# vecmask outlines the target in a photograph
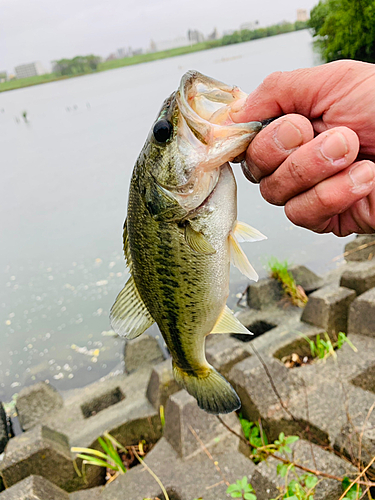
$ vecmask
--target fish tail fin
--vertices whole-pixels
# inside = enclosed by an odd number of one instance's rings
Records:
[[[231,413],[241,407],[241,402],[236,392],[226,379],[211,366],[209,364],[204,374],[200,375],[195,372],[190,372],[185,371],[179,367],[173,361],[173,369],[175,378],[178,383],[186,389],[189,394],[196,398],[199,407],[207,412],[212,414]]]

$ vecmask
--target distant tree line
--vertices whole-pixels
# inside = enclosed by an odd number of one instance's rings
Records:
[[[245,30],[239,30],[229,35],[224,35],[219,41],[217,39],[218,45],[226,45],[244,42],[252,40],[276,35],[303,29],[307,28],[307,22],[297,21],[294,23],[284,22],[266,27],[262,28],[257,28],[253,30],[243,29]]]
[[[316,39],[315,44],[324,60],[327,62],[345,58],[354,59],[375,63],[375,0],[320,0],[318,4],[312,9],[308,25],[312,28],[313,34]]]
[[[81,74],[93,72],[97,70],[98,65],[101,61],[101,57],[93,55],[89,55],[87,56],[77,56],[72,59],[64,59],[53,61],[53,72],[59,75],[64,76],[68,76]]]

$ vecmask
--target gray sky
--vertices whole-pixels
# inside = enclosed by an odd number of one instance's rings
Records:
[[[148,48],[151,38],[156,41],[172,39],[185,34],[188,29],[198,29],[206,35],[216,27],[220,32],[227,29],[237,29],[241,23],[258,20],[263,27],[283,20],[295,21],[297,8],[311,9],[318,0],[131,0],[0,0],[0,70],[13,71],[16,65],[40,60],[48,69],[51,60],[94,53],[105,57],[119,48],[128,46]]]

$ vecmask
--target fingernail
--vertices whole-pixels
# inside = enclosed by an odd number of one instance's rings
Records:
[[[247,165],[246,160],[242,160],[244,161],[241,161],[241,167],[243,172],[245,176],[249,181],[253,183],[258,184],[259,182],[254,176],[249,169]]]
[[[360,186],[364,184],[370,183],[374,178],[374,171],[371,165],[367,161],[355,166],[349,171],[349,175],[352,181],[355,186]]]
[[[336,133],[329,134],[324,140],[321,147],[321,151],[324,157],[332,161],[340,159],[344,157],[348,152],[348,148],[345,137],[339,132],[334,132]]]
[[[301,145],[303,141],[302,135],[299,129],[290,122],[288,120],[284,120],[279,126],[276,131],[275,140],[286,150],[293,149]]]

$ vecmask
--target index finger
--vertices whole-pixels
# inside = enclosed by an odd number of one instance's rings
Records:
[[[243,169],[247,168],[251,176],[258,181],[274,172],[294,150],[313,139],[314,133],[312,125],[308,119],[300,115],[295,114],[291,114],[282,117],[274,121],[265,127],[253,140],[247,150],[246,155],[245,166],[243,163]]]

